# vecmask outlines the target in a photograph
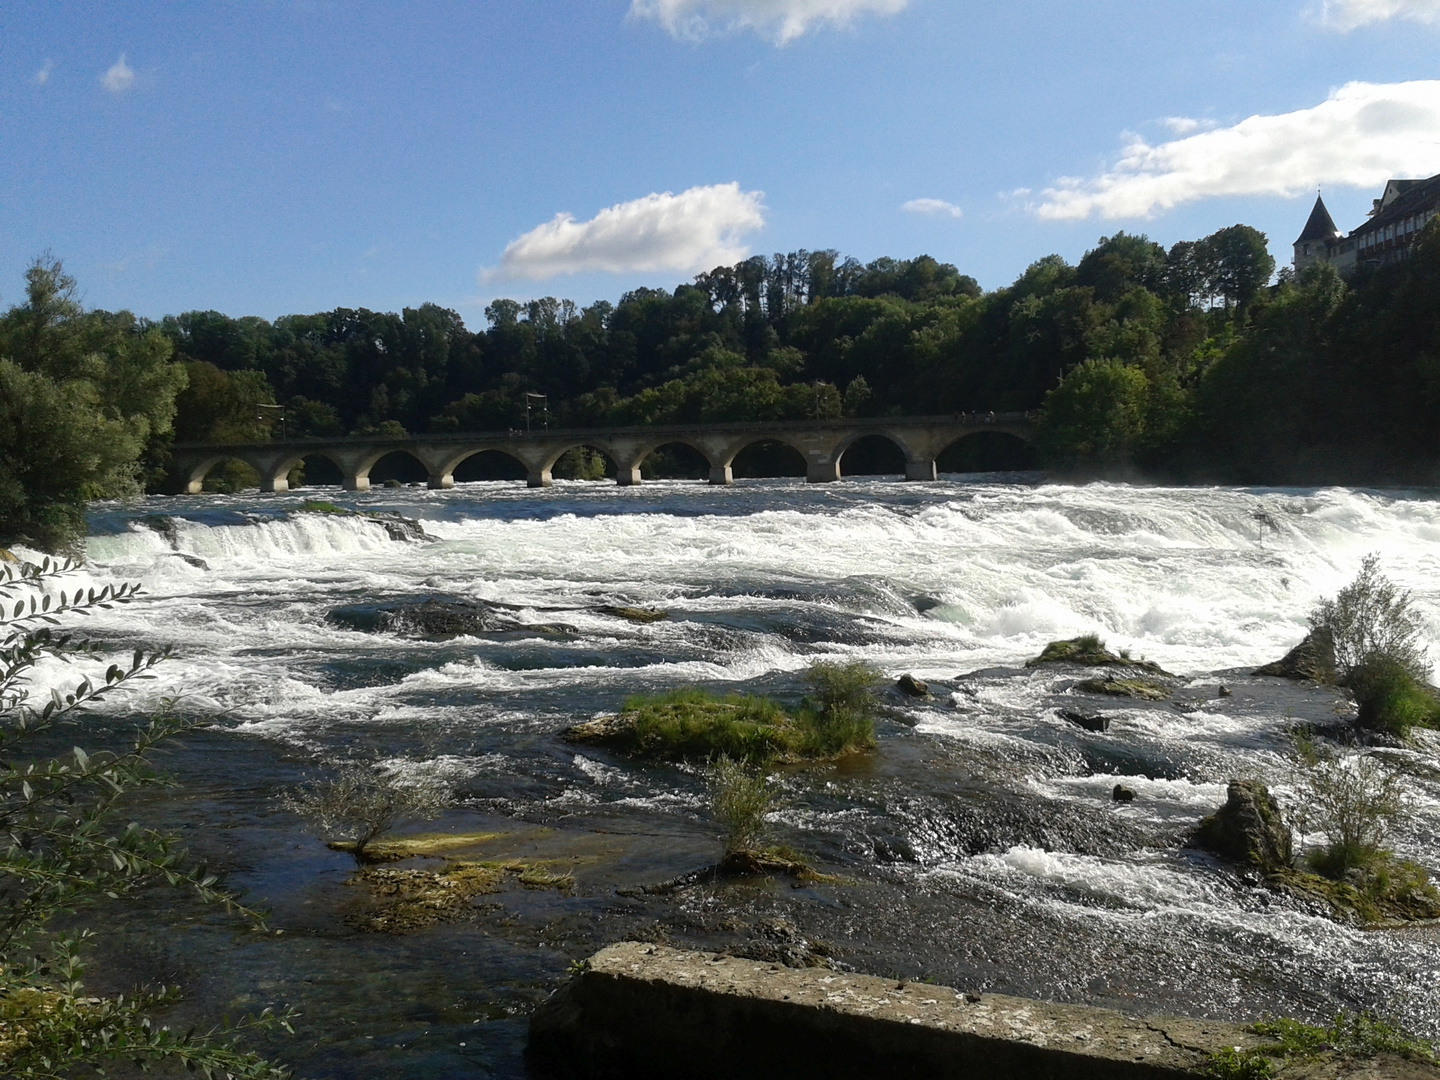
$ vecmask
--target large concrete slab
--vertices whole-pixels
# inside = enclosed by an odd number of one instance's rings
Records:
[[[822,1078],[984,1078],[988,1080],[1143,1080],[1206,1076],[1211,1055],[1224,1046],[1251,1047],[1261,1041],[1235,1024],[1199,1020],[1139,1018],[1107,1010],[986,994],[968,994],[932,985],[815,969],[799,970],[726,956],[625,942],[604,949],[531,1017],[531,1059],[543,1074],[568,1077]],[[1298,1063],[1279,1075],[1312,1078],[1399,1077],[1436,1080],[1440,1072],[1399,1058],[1365,1063]]]

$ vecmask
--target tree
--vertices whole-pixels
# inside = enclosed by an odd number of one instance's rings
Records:
[[[217,887],[215,878],[190,865],[176,838],[126,821],[126,797],[134,791],[165,783],[150,764],[154,750],[192,727],[166,715],[137,730],[131,750],[87,752],[78,747],[59,757],[33,756],[33,746],[49,744],[90,707],[151,674],[168,654],[136,651],[128,663],[111,664],[101,677],[81,679],[68,694],[55,688],[42,704],[32,704],[28,684],[38,665],[53,657],[93,657],[94,649],[55,631],[61,615],[78,615],[132,601],[138,590],[126,584],[70,594],[53,589],[71,566],[46,560],[40,564],[0,563],[0,607],[14,607],[10,619],[0,618],[0,1003],[0,1071],[8,1076],[63,1077],[84,1066],[99,1071],[103,1064],[172,1062],[207,1075],[249,1080],[277,1080],[289,1074],[239,1045],[241,1035],[290,1023],[269,1011],[223,1030],[181,1034],[153,1021],[151,1013],[177,1000],[175,991],[142,989],[132,994],[101,999],[83,994],[83,949],[101,938],[89,931],[55,932],[51,920],[102,900],[121,902],[154,885],[183,889],[206,903],[218,903],[260,925],[259,917]]]
[[[1266,235],[1250,226],[1238,224],[1216,231],[1200,243],[1204,246],[1211,294],[1223,296],[1227,307],[1248,304],[1269,281],[1274,271],[1276,261],[1269,253]]]
[[[1071,371],[1045,398],[1035,439],[1043,460],[1062,467],[1084,466],[1105,468],[1128,464],[1132,450],[1145,434],[1150,385],[1143,371],[1112,358],[1087,361]]]
[[[185,385],[185,370],[170,361],[170,343],[159,331],[127,314],[86,313],[75,298],[75,283],[55,260],[38,260],[27,273],[27,301],[0,316],[0,537],[11,536],[51,549],[73,542],[84,532],[84,505],[88,499],[130,495],[140,490],[142,456],[152,442],[170,436],[176,393]]]

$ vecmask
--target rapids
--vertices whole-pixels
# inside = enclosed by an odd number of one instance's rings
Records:
[[[1367,552],[1416,597],[1433,659],[1440,659],[1440,504],[1431,492],[1036,486],[1018,478],[966,478],[922,485],[854,477],[834,486],[751,480],[730,488],[666,481],[630,488],[574,482],[534,491],[504,482],[324,495],[347,507],[393,510],[422,521],[433,542],[399,542],[372,520],[297,510],[314,494],[169,497],[97,508],[81,581],[139,580],[143,599],[86,620],[83,629],[115,652],[173,644],[162,674],[99,720],[106,731],[178,694],[174,709],[215,723],[166,759],[184,786],[143,808],[272,913],[277,935],[244,935],[221,916],[179,908],[187,932],[155,936],[142,915],[116,915],[116,957],[97,964],[97,982],[157,968],[189,989],[197,1013],[289,1002],[302,1011],[298,1037],[272,1048],[308,1076],[523,1075],[524,1016],[578,957],[623,936],[771,951],[815,941],[858,970],[1128,1009],[1245,1018],[1267,1013],[1326,1018],[1340,1008],[1373,1008],[1440,1037],[1440,935],[1432,928],[1359,932],[1247,884],[1236,872],[1181,844],[1185,831],[1222,802],[1228,778],[1258,774],[1289,796],[1288,727],[1296,721],[1331,721],[1346,708],[1334,693],[1245,675],[1298,642],[1313,604],[1349,581]],[[873,758],[779,774],[787,796],[775,831],[841,883],[711,882],[667,896],[636,896],[634,888],[714,862],[719,844],[695,769],[647,765],[561,743],[555,733],[638,692],[690,685],[799,697],[801,670],[820,658],[858,658],[930,681],[936,701],[889,700]],[[490,898],[473,919],[400,938],[361,934],[344,924],[349,866],[275,803],[276,792],[345,759],[383,760],[399,771],[443,777],[462,800],[434,829],[502,831],[507,848],[567,863],[578,881],[572,894],[515,891]],[[1089,632],[1184,677],[1176,703],[1090,702],[1113,717],[1108,733],[1089,733],[1056,716],[1074,696],[1061,672],[1022,668],[1048,641]],[[440,641],[353,629],[325,619],[337,607],[436,597],[494,605],[520,628]],[[1440,872],[1440,775],[1433,741],[1386,754],[1409,773],[1414,812],[1393,839],[1396,850]],[[665,609],[667,620],[640,625],[602,611],[611,604]],[[58,663],[38,672],[42,684],[76,677]],[[1138,793],[1133,804],[1110,803],[1117,781]]]

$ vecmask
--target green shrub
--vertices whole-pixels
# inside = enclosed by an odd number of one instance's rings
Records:
[[[331,834],[362,864],[368,860],[367,847],[404,819],[431,820],[440,815],[452,800],[449,790],[432,784],[403,784],[371,767],[353,766],[341,767],[335,778],[312,782],[281,796],[281,805]]]
[[[1428,677],[1421,637],[1422,623],[1414,610],[1411,594],[1399,589],[1379,571],[1379,556],[1373,553],[1364,557],[1358,576],[1333,598],[1322,601],[1308,618],[1312,629],[1330,633],[1342,682],[1346,686],[1358,668],[1381,657],[1406,668],[1418,681]]]
[[[1308,860],[1317,872],[1338,881],[1352,870],[1370,867],[1391,858],[1383,846],[1395,818],[1402,812],[1405,803],[1401,777],[1375,757],[1363,754],[1344,754],[1321,746],[1308,739],[1299,739],[1296,745],[1303,768],[1299,779],[1302,798],[1296,820],[1303,829],[1324,832],[1328,845]]]
[[[1388,656],[1373,655],[1350,671],[1347,682],[1354,693],[1358,707],[1358,722],[1361,726],[1403,737],[1414,727],[1440,727],[1440,701],[1433,690],[1416,676],[1410,667]]]
[[[877,688],[884,679],[877,669],[864,662],[839,663],[822,661],[811,665],[805,676],[813,692],[802,704],[797,717],[802,752],[810,756],[828,756],[875,745],[873,718]]]
[[[717,820],[726,827],[725,852],[728,856],[740,851],[757,851],[762,847],[767,832],[766,817],[775,807],[776,799],[764,774],[749,767],[743,762],[722,754],[716,758],[707,771],[707,786],[712,810]]]

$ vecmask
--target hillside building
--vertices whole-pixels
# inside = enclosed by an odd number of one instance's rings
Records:
[[[1293,265],[1297,274],[1320,261],[1330,263],[1343,276],[1350,276],[1358,267],[1384,265],[1406,257],[1420,232],[1430,219],[1440,214],[1440,174],[1427,179],[1391,179],[1367,216],[1368,220],[1347,235],[1341,234],[1322,199],[1318,196],[1306,225],[1294,243]]]

